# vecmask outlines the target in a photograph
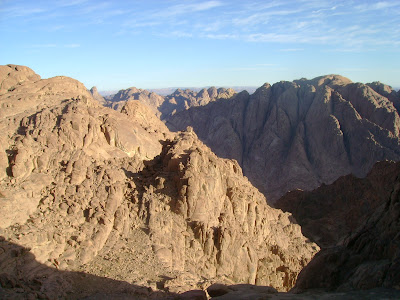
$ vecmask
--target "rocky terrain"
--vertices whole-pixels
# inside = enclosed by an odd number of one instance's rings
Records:
[[[97,89],[97,87],[93,87],[89,90],[93,98],[98,101],[101,105],[106,105],[107,102],[106,102],[105,98],[101,95],[100,94]]]
[[[400,164],[392,161],[383,161],[374,165],[372,169],[365,178],[358,178],[352,175],[347,175],[339,178],[332,185],[323,185],[312,191],[305,191],[297,190],[289,192],[278,200],[275,204],[276,207],[288,212],[291,212],[301,226],[304,234],[323,248],[333,247],[341,243],[361,226],[373,215],[380,206],[387,202],[398,179],[400,172]]]
[[[43,80],[28,67],[9,65],[0,67],[0,257],[0,298],[11,299],[289,299],[400,299],[399,240],[400,163],[382,161],[369,170],[376,161],[387,159],[399,160],[399,117],[396,107],[399,94],[381,83],[358,84],[336,75],[263,86],[253,95],[212,88],[198,92],[178,90],[167,98],[134,88],[121,91],[113,109],[104,107],[96,89],[87,90],[79,81],[62,76]],[[320,185],[315,191],[292,191],[277,201],[278,196],[295,187],[311,189]],[[168,118],[167,125],[183,131],[171,132],[160,119]],[[213,151],[226,158],[217,157],[197,136],[213,147]],[[253,186],[254,181],[271,198],[267,198]],[[282,210],[270,207],[266,202],[273,203]]]
[[[339,179],[329,186],[323,186],[311,192],[291,192],[277,202],[277,206],[292,212],[301,225],[303,233],[312,240],[316,242],[323,248],[302,271],[299,276],[295,290],[300,291],[319,288],[341,291],[354,290],[365,290],[380,287],[393,287],[400,290],[400,246],[400,163],[388,162],[381,162],[375,166],[365,179],[356,178],[350,175]]]
[[[312,190],[323,183],[329,184],[341,176],[351,173],[359,177],[365,176],[376,162],[387,159],[392,160],[400,160],[399,133],[400,119],[396,106],[400,98],[400,94],[379,83],[367,85],[352,82],[348,79],[337,75],[330,75],[309,80],[303,79],[292,82],[280,82],[273,85],[265,84],[250,96],[247,92],[241,92],[228,99],[216,101],[204,106],[191,108],[175,114],[167,120],[167,126],[173,130],[179,130],[191,126],[202,141],[206,144],[220,157],[236,159],[249,179],[267,198],[269,203],[273,203],[288,191],[295,189]]]
[[[187,89],[185,90],[177,89],[172,94],[165,96],[161,96],[155,93],[133,87],[125,90],[121,90],[105,103],[105,105],[119,111],[127,100],[137,100],[149,106],[158,117],[162,120],[168,119],[177,112],[188,109],[191,107],[202,106],[215,101],[218,99],[226,99],[232,97],[236,92],[232,89],[210,87],[209,89],[202,89],[198,92]]]
[[[240,167],[236,161],[219,158],[199,140],[191,128],[184,132],[171,133],[149,108],[138,101],[125,101],[120,112],[101,106],[81,83],[73,79],[61,76],[43,80],[29,68],[13,65],[1,66],[0,119],[1,139],[0,148],[0,242],[1,296],[12,298],[95,298],[100,295],[114,297],[120,294],[136,298],[191,297],[194,288],[204,290],[213,283],[237,284],[244,283],[271,286],[268,291],[286,291],[293,287],[298,274],[320,248],[305,238],[289,213],[269,207],[265,198],[243,175]]]

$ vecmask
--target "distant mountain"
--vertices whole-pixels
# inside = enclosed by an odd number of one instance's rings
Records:
[[[208,87],[175,87],[165,88],[151,89],[147,89],[151,92],[154,92],[158,94],[163,96],[167,96],[172,94],[177,90],[179,89],[184,90],[190,90],[194,92],[198,92],[202,90],[203,89],[208,89],[212,87],[210,86],[206,86]],[[229,88],[233,89],[237,93],[242,91],[245,90],[249,93],[251,94],[255,92],[258,87],[256,86],[227,86],[224,88]],[[218,87],[216,88],[220,88],[222,87]]]
[[[232,89],[218,88],[212,87],[208,89],[202,89],[197,92],[188,89],[184,90],[178,89],[168,96],[161,96],[153,92],[133,87],[125,90],[121,90],[105,103],[105,105],[119,111],[128,100],[137,100],[149,106],[160,119],[163,120],[168,118],[177,112],[187,109],[191,107],[200,106],[204,105],[222,98],[224,99],[232,97],[236,92]]]
[[[100,95],[97,89],[97,87],[92,87],[89,91],[94,99],[98,101],[100,104],[104,105],[106,104],[106,100],[104,99],[102,95]]]
[[[400,141],[399,137],[400,117],[395,107],[399,101],[400,95],[389,87],[376,83],[369,85],[352,82],[348,79],[337,75],[328,75],[309,80],[303,79],[292,82],[283,81],[273,85],[265,84],[252,95],[242,92],[229,99],[216,101],[201,107],[194,107],[177,113],[167,120],[167,126],[173,130],[182,130],[191,125],[200,138],[220,157],[236,159],[242,167],[245,174],[255,186],[267,196],[268,201],[272,203],[288,191],[298,188],[309,190],[317,187],[324,183],[331,183],[339,177],[351,173],[357,176],[365,176],[376,162],[385,159],[400,160]]]

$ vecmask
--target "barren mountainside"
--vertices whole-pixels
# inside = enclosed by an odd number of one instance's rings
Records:
[[[113,96],[111,100],[107,101],[106,106],[111,107],[116,110],[120,110],[126,101],[133,100],[137,100],[149,106],[160,119],[163,120],[167,119],[177,112],[188,109],[191,107],[202,106],[219,99],[224,99],[232,97],[236,92],[232,89],[219,88],[211,87],[207,89],[204,88],[197,92],[188,89],[184,90],[180,89],[176,89],[172,94],[165,96],[161,96],[155,93],[133,87],[125,90],[121,90]]]
[[[126,101],[120,112],[101,106],[81,83],[73,79],[61,76],[43,80],[28,68],[14,65],[0,66],[1,81],[0,106],[0,156],[0,243],[1,293],[8,297],[76,298],[101,296],[110,293],[122,293],[131,297],[160,298],[194,289],[204,289],[213,283],[247,283],[271,286],[284,292],[293,287],[298,274],[320,248],[302,235],[300,226],[296,224],[290,214],[268,206],[265,198],[244,176],[236,161],[219,158],[201,142],[190,128],[185,132],[171,133],[149,108],[138,101]],[[105,276],[110,280],[99,280]],[[122,285],[115,280],[127,283]]]
[[[301,225],[303,233],[309,238],[319,244],[322,249],[302,271],[295,286],[297,291],[319,288],[342,291],[358,289],[370,289],[378,287],[393,287],[399,290],[400,284],[400,266],[399,261],[400,249],[399,245],[400,241],[400,164],[392,162],[382,162],[375,165],[366,178],[356,178],[351,175],[340,178],[331,185],[322,187],[310,192],[291,192],[277,202],[277,206],[293,213]]]
[[[395,106],[400,95],[383,84],[371,84],[372,88],[367,85],[352,82],[348,79],[337,75],[330,75],[309,80],[303,79],[292,82],[280,82],[273,85],[265,84],[252,95],[242,92],[226,100],[220,100],[201,107],[194,107],[176,114],[167,120],[167,126],[173,130],[181,130],[191,125],[201,140],[206,144],[220,157],[236,159],[251,182],[273,203],[286,192],[297,188],[311,190],[325,183],[331,183],[339,177],[351,173],[359,177],[365,176],[376,162],[387,159],[392,160],[400,160],[399,134],[400,118]]]

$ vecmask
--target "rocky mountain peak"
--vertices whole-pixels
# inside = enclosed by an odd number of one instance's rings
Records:
[[[365,176],[376,161],[387,159],[399,160],[400,156],[399,145],[399,116],[391,101],[368,86],[360,83],[353,83],[346,78],[338,75],[327,75],[308,80],[304,79],[294,82],[282,81],[270,86],[265,84],[252,95],[236,95],[233,102],[221,101],[192,110],[180,112],[168,119],[167,124],[172,130],[179,130],[191,126],[203,141],[213,149],[219,156],[236,159],[242,167],[246,176],[266,195],[268,200],[272,202],[291,189],[313,189],[324,183],[331,183],[340,176],[351,172],[359,176]]]
[[[339,75],[331,74],[332,75],[328,75],[317,77],[309,81],[314,85],[318,86],[325,85],[335,85],[339,86],[346,85],[351,83],[353,82],[349,79],[343,76]]]
[[[40,76],[36,74],[33,70],[25,66],[15,65],[10,64],[5,66],[0,66],[0,95],[14,89],[17,85],[22,83],[26,81],[35,81],[40,80]]]
[[[218,96],[218,92],[217,88],[213,86],[214,87],[210,87],[208,90],[208,93],[211,99],[212,98],[216,98]]]
[[[106,100],[100,95],[96,86],[95,86],[90,89],[90,92],[93,98],[99,102],[100,104],[104,105],[106,104]]]

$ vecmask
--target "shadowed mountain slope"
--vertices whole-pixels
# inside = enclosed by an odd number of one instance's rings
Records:
[[[367,174],[375,162],[386,159],[400,160],[400,145],[399,134],[400,118],[392,100],[378,93],[368,86],[360,83],[352,83],[349,79],[336,75],[328,75],[309,80],[303,79],[292,82],[280,82],[273,85],[265,84],[252,95],[242,92],[226,100],[220,100],[201,107],[195,107],[178,113],[167,120],[167,126],[172,130],[180,130],[191,125],[201,140],[206,144],[220,157],[236,159],[243,168],[244,173],[257,188],[267,196],[268,202],[273,203],[286,192],[297,188],[311,190],[324,183],[331,183],[339,177],[351,173],[361,177]]]
[[[188,109],[191,107],[203,106],[218,99],[224,99],[232,97],[236,92],[232,89],[210,87],[209,89],[202,89],[197,92],[188,89],[184,90],[180,89],[175,90],[172,94],[165,96],[161,96],[155,93],[133,87],[125,90],[121,90],[110,99],[105,105],[119,111],[126,101],[132,100],[136,100],[148,105],[161,120],[167,119],[177,112]]]
[[[342,291],[364,289],[369,289],[380,287],[400,288],[400,172],[400,163],[388,162],[381,162],[376,164],[366,178],[356,178],[351,175],[340,178],[329,186],[322,186],[312,192],[303,192],[299,191],[291,192],[278,200],[277,206],[293,213],[296,218],[302,226],[302,230],[305,235],[319,244],[322,249],[302,271],[296,284],[296,291],[319,288]]]

